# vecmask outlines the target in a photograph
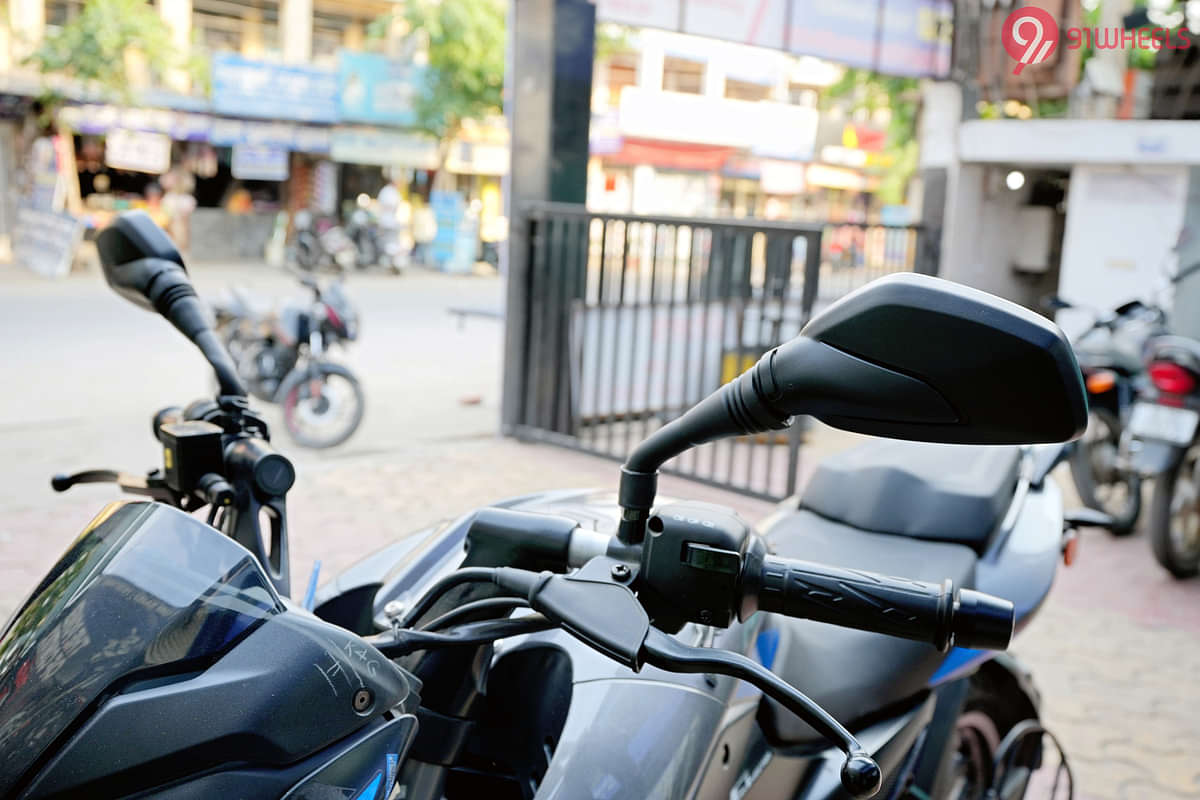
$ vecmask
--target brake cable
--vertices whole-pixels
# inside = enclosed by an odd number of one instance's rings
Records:
[[[424,630],[401,629],[366,639],[387,658],[399,658],[417,650],[427,650],[461,646],[470,646],[490,643],[498,639],[543,631],[557,627],[557,623],[537,613],[512,619],[489,620],[464,624],[443,632]]]

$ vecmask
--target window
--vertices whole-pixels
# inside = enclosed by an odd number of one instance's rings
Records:
[[[664,59],[662,88],[667,91],[701,94],[703,90],[704,74],[704,64],[700,62],[669,56]]]
[[[771,88],[767,85],[727,78],[725,84],[725,97],[733,99],[752,101],[759,101],[769,99]]]
[[[789,103],[809,108],[816,108],[818,103],[819,95],[818,90],[808,85],[791,83],[789,86]]]
[[[255,58],[277,52],[279,47],[279,10],[278,3],[259,0],[238,5],[218,0],[193,0],[193,25],[194,35],[202,49],[210,51],[229,50]]]
[[[616,55],[610,60],[607,71],[608,101],[612,106],[619,103],[621,91],[627,86],[634,86],[637,82],[637,57],[629,54]]]

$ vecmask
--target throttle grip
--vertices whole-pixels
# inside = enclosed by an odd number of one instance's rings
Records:
[[[966,588],[956,591],[951,580],[937,584],[796,560],[765,556],[760,564],[756,606],[761,610],[930,643],[942,651],[952,645],[964,647],[1002,650],[1008,646],[1013,632],[1014,612],[1012,602]]]

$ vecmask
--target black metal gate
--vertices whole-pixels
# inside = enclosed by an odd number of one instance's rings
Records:
[[[753,364],[767,350],[795,335],[815,311],[873,279],[895,271],[935,272],[931,233],[919,227],[820,225],[593,213],[576,205],[546,204],[529,210],[529,265],[519,273],[527,280],[528,316],[507,320],[518,327],[524,355],[513,433],[521,438],[548,441],[622,460],[641,439]],[[783,498],[795,490],[804,425],[797,424],[791,432],[717,442],[694,449],[669,463],[667,471],[762,498]],[[522,367],[509,361],[506,370]]]

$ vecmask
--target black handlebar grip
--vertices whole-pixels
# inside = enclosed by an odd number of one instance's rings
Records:
[[[955,592],[952,580],[937,584],[802,561],[767,556],[762,560],[756,606],[762,610],[929,643],[942,650],[951,645],[1004,650],[1011,640],[1014,620],[1013,606],[1009,601],[971,590]]]

